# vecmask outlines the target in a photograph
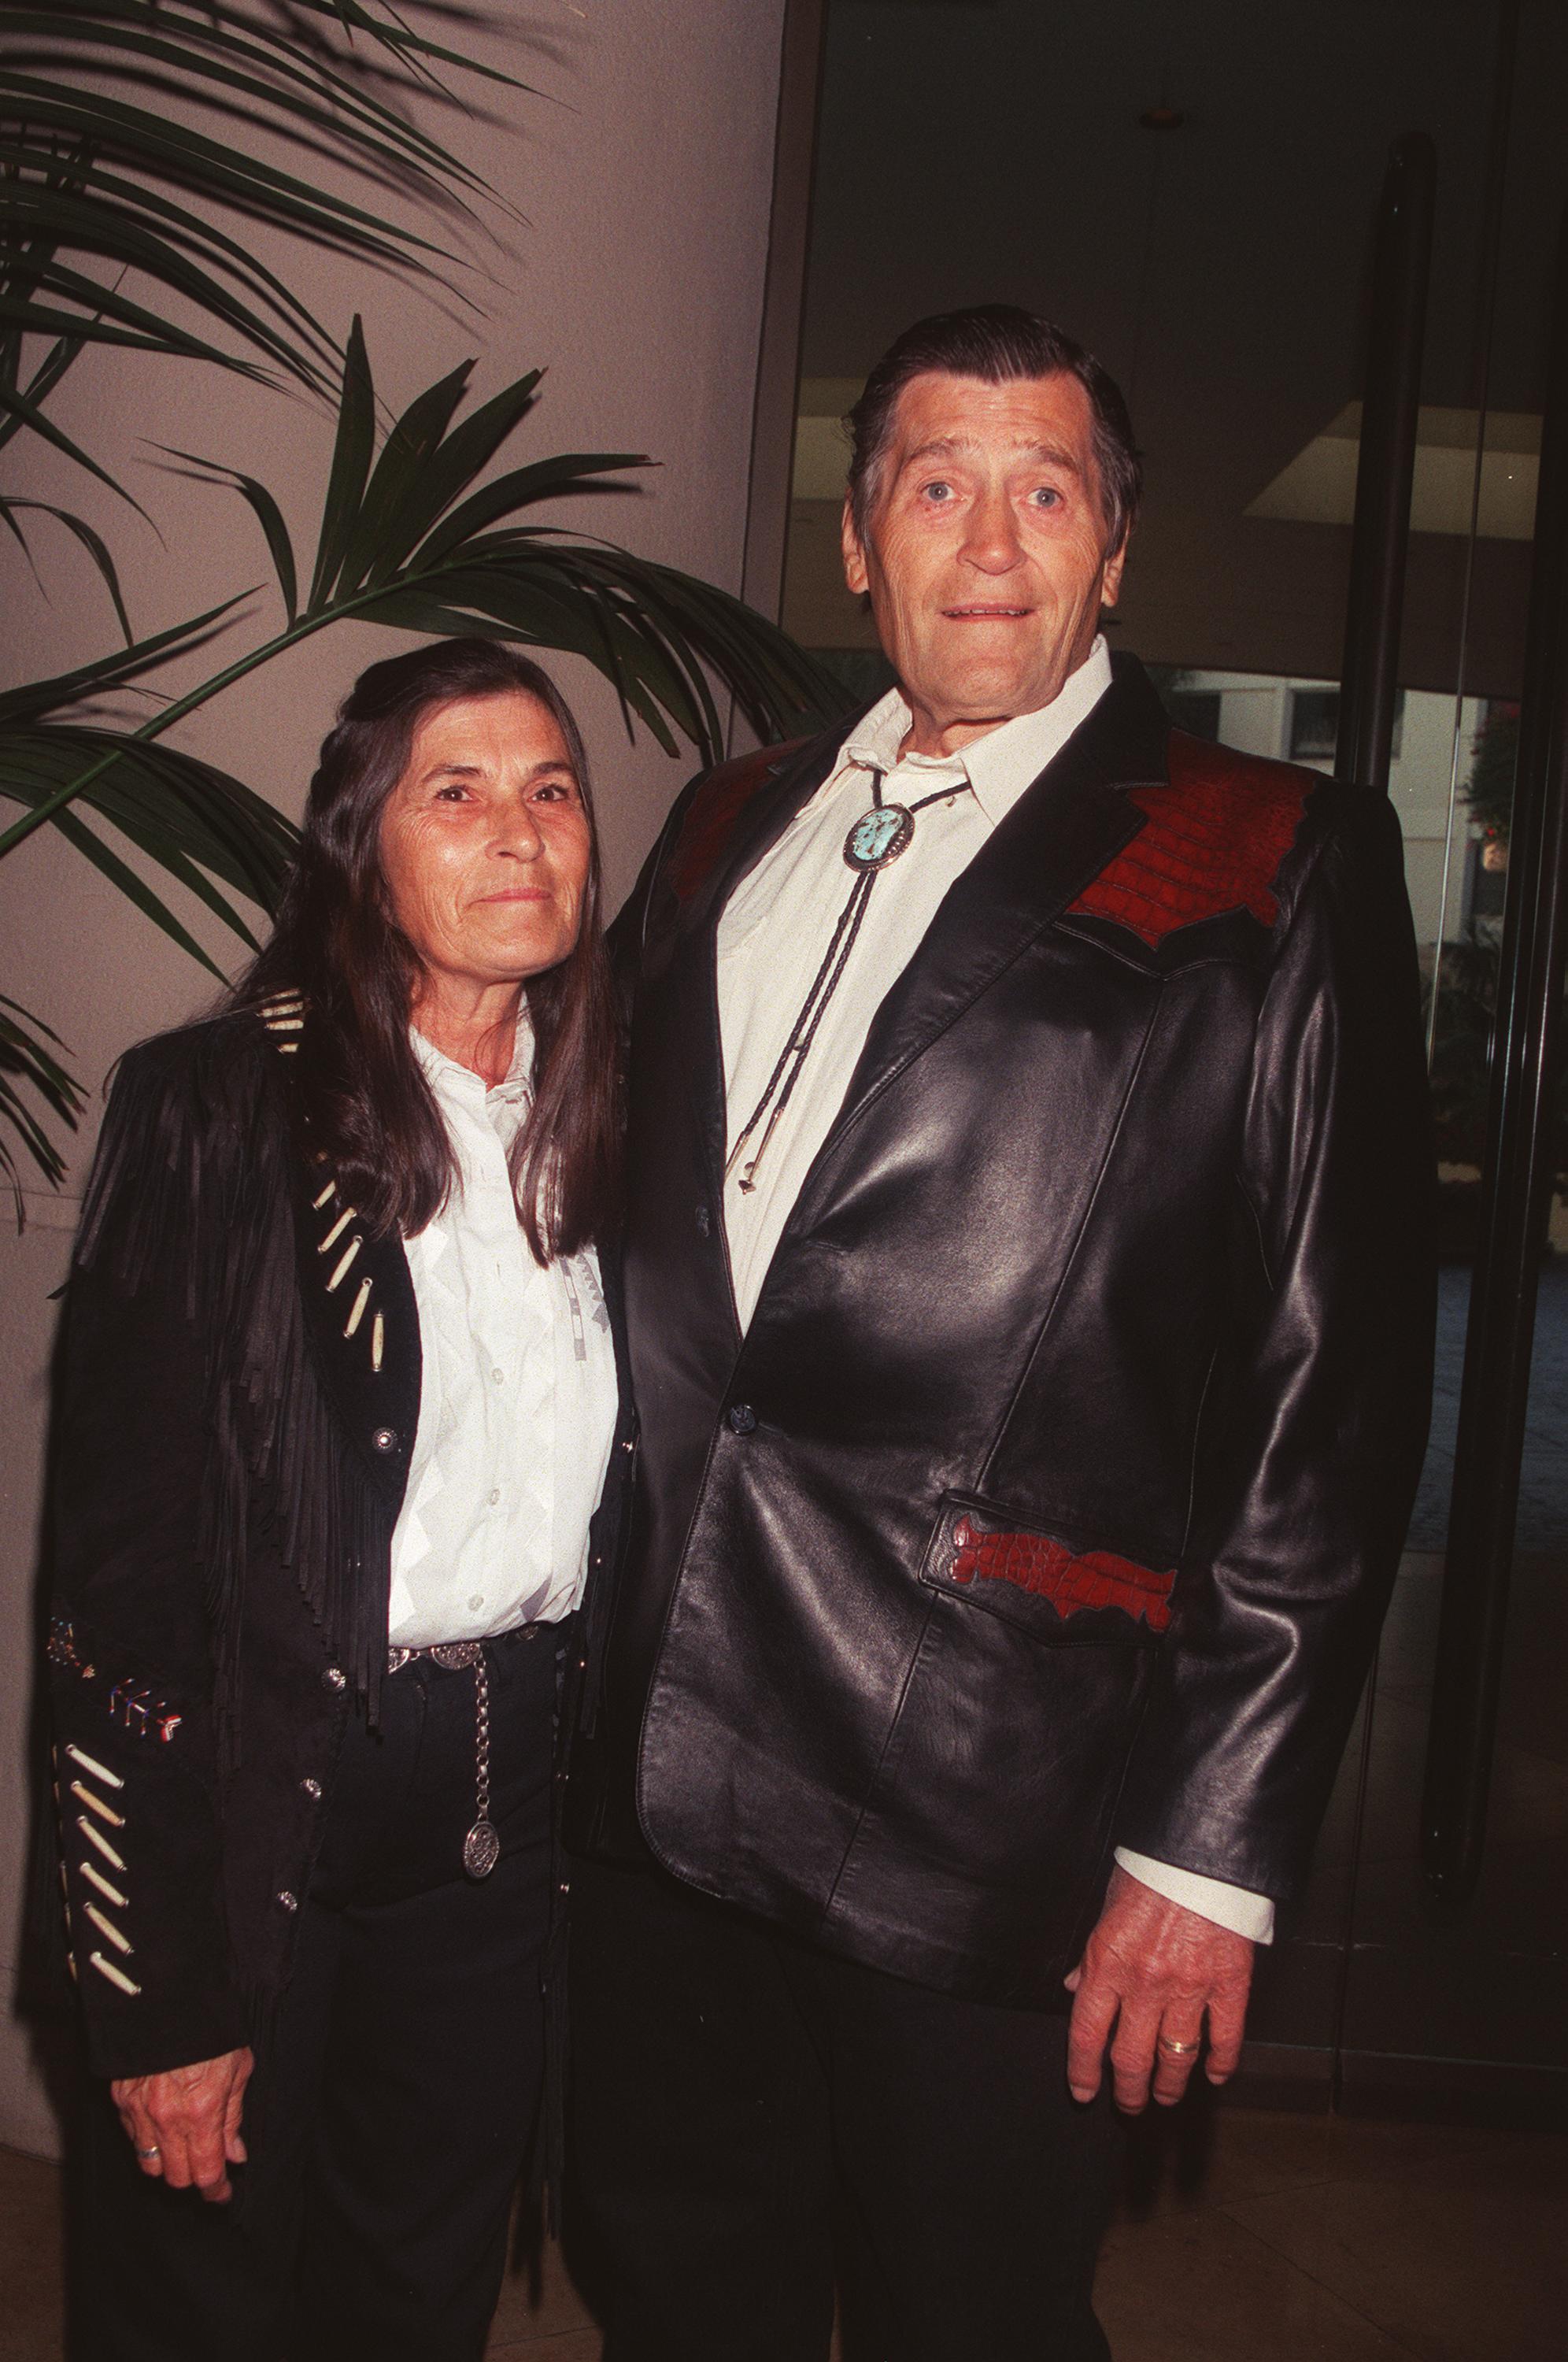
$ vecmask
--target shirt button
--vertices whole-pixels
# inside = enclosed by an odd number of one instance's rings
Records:
[[[395,1448],[398,1439],[395,1431],[389,1428],[383,1427],[375,1430],[371,1439],[373,1446],[378,1451],[386,1452]]]
[[[748,1435],[756,1429],[757,1423],[756,1410],[747,1403],[735,1403],[730,1407],[726,1416],[731,1429],[737,1435]]]
[[[311,1802],[319,1801],[323,1793],[321,1783],[314,1777],[307,1776],[299,1783],[303,1793]]]
[[[477,1611],[484,1607],[485,1602],[482,1594],[470,1596],[468,1604],[470,1611]]]
[[[340,1692],[346,1688],[346,1677],[342,1670],[335,1666],[330,1666],[325,1670],[321,1677],[323,1685],[330,1691]]]
[[[502,1369],[495,1366],[492,1370],[492,1381],[498,1385],[503,1384],[505,1374]]]
[[[291,1891],[285,1889],[279,1892],[275,1899],[279,1905],[286,1912],[292,1914],[298,1909],[297,1896]]]
[[[493,1507],[500,1503],[502,1496],[501,1487],[494,1487],[491,1492],[489,1497],[490,1505]]]

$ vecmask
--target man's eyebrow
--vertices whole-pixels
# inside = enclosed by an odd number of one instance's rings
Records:
[[[1084,473],[1082,464],[1073,452],[1058,445],[1043,442],[1021,442],[1010,447],[1013,453],[1055,466],[1082,480]],[[973,438],[946,436],[930,439],[909,453],[901,465],[906,469],[931,458],[951,458],[975,452],[982,447]]]

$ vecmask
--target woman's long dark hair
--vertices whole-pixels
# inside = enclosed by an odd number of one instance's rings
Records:
[[[614,993],[602,933],[600,855],[581,734],[558,690],[540,668],[502,644],[466,636],[441,641],[368,668],[343,703],[312,781],[300,847],[272,935],[235,992],[234,1006],[253,1009],[277,993],[303,992],[310,1011],[295,1062],[301,1118],[310,1149],[326,1156],[344,1194],[377,1234],[418,1232],[436,1215],[457,1176],[447,1132],[408,1036],[420,962],[394,917],[379,851],[382,807],[405,768],[417,723],[436,708],[458,700],[521,691],[537,700],[556,721],[566,742],[588,817],[591,856],[576,944],[565,960],[525,983],[536,1043],[533,1102],[510,1159],[520,1221],[537,1261],[577,1251],[605,1231],[618,1207],[620,1108]]]

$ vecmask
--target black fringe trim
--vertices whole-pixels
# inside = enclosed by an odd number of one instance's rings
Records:
[[[130,1295],[155,1287],[177,1292],[204,1358],[205,1417],[209,1446],[198,1542],[214,1649],[218,1770],[226,1773],[239,1760],[239,1670],[246,1573],[253,1535],[268,1529],[340,1664],[374,1720],[385,1663],[392,1513],[345,1442],[315,1366],[300,1290],[293,1201],[299,1157],[282,1064],[258,1020],[237,1015],[149,1044],[124,1061],[110,1103],[83,1220],[77,1263],[104,1265]]]

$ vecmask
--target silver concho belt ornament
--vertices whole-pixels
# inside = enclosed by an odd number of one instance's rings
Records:
[[[488,1876],[496,1865],[500,1853],[500,1841],[496,1831],[487,1817],[480,1817],[465,1836],[463,1847],[463,1863],[466,1873],[476,1881]]]
[[[472,1666],[476,1681],[476,1819],[463,1840],[462,1857],[465,1872],[475,1881],[487,1877],[495,1868],[501,1851],[499,1837],[489,1817],[490,1781],[490,1728],[488,1668],[482,1641],[467,1641],[432,1646],[429,1655],[446,1670],[463,1670]]]
[[[893,863],[907,848],[914,833],[914,816],[909,809],[897,803],[881,803],[868,810],[856,822],[845,840],[843,854],[845,864],[857,872],[878,870]]]

